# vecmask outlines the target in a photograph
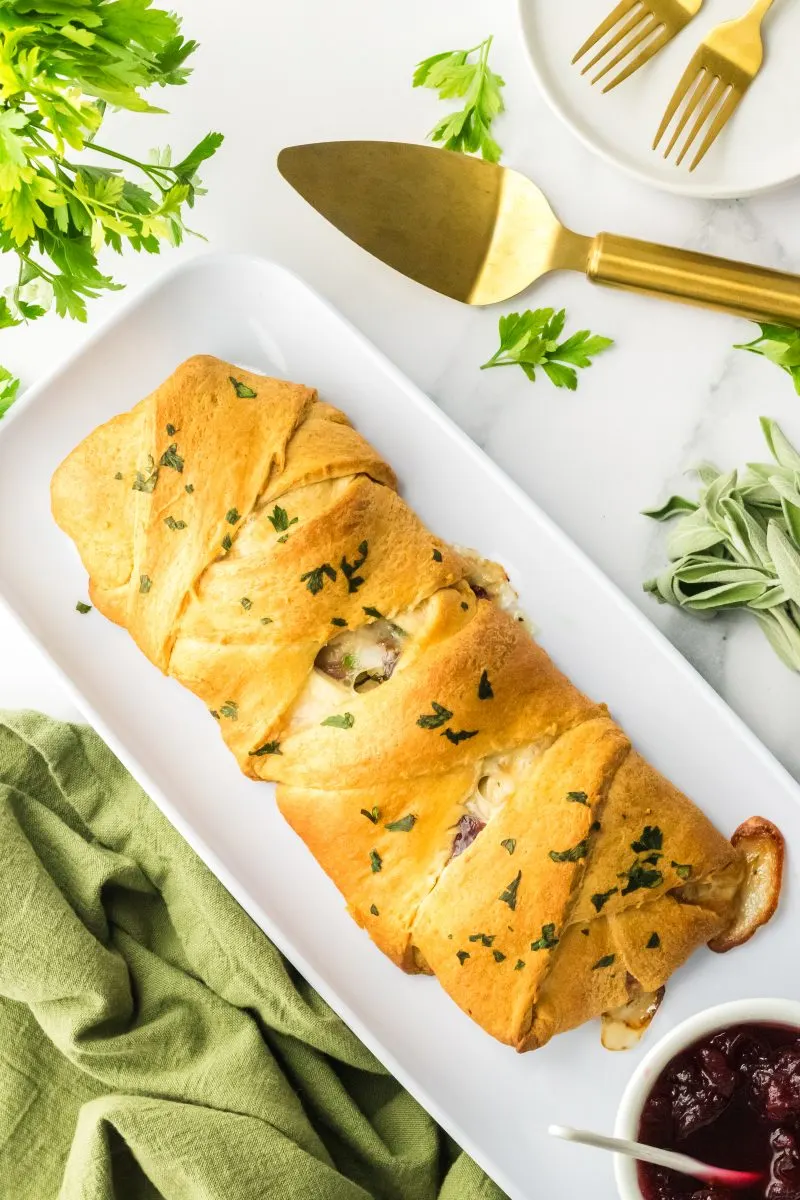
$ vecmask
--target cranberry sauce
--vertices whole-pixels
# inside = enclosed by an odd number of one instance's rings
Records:
[[[675,1172],[639,1163],[639,1182],[644,1200],[795,1200],[800,1200],[800,1030],[775,1024],[747,1024],[709,1035],[674,1058],[659,1076],[645,1104],[639,1130],[639,1141],[692,1156],[713,1165],[763,1173],[763,1183],[745,1190],[715,1189]]]

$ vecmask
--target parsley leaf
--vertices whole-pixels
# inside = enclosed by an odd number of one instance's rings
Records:
[[[108,108],[144,113],[162,113],[142,95],[155,85],[183,85],[190,73],[186,63],[197,44],[180,36],[180,18],[146,0],[47,0],[46,4],[4,0],[2,67],[3,85],[0,106],[0,253],[17,256],[16,281],[0,304],[0,328],[39,318],[54,305],[58,315],[86,321],[87,301],[120,286],[99,270],[98,255],[105,247],[120,253],[126,244],[137,252],[158,253],[162,244],[178,245],[189,231],[182,216],[202,192],[196,174],[202,162],[212,156],[223,140],[220,134],[208,134],[175,166],[168,151],[159,153],[155,161],[143,162],[103,144],[100,131]],[[80,155],[91,145],[93,164],[80,162]],[[121,173],[125,167],[135,170],[136,179]]]
[[[610,967],[615,961],[616,957],[615,953],[601,957],[593,966],[592,969],[593,971]]]
[[[619,889],[615,887],[606,892],[594,894],[591,897],[591,902],[598,913],[600,912],[610,898],[614,895],[618,893]]]
[[[513,912],[516,908],[518,888],[522,877],[522,871],[520,870],[515,878],[499,896],[500,901],[506,903]]]
[[[220,707],[219,711],[221,716],[233,721],[238,720],[238,704],[232,700],[228,700]]]
[[[235,526],[241,519],[241,515],[236,507],[232,507],[226,514],[225,520],[230,524]]]
[[[560,851],[550,850],[549,855],[550,859],[556,863],[561,863],[568,862],[575,863],[586,857],[588,850],[588,839],[585,839],[566,851]]]
[[[143,472],[137,470],[135,474],[135,478],[131,489],[151,495],[154,490],[159,476],[159,468],[153,468],[147,477]]]
[[[232,376],[229,376],[229,381],[232,385],[238,398],[256,398],[257,394],[253,389],[243,382],[236,379]]]
[[[345,713],[341,714],[333,714],[322,721],[320,725],[344,729],[348,729],[352,728],[355,722],[355,717],[350,713]]]
[[[549,950],[553,949],[559,943],[559,939],[555,934],[556,925],[551,923],[542,926],[541,938],[531,943],[531,951]]]
[[[452,744],[457,745],[476,736],[480,732],[477,730],[470,731],[466,730],[456,731],[445,729],[441,736],[446,737]]]
[[[287,511],[276,504],[272,514],[268,514],[268,519],[272,525],[275,532],[282,533],[289,529],[291,525],[298,523],[299,518],[295,517],[290,520]]]
[[[185,530],[187,526],[186,522],[182,520],[176,520],[173,516],[169,515],[163,520],[170,530],[177,531]]]
[[[516,848],[516,839],[512,838],[504,839],[500,844],[507,851],[509,855],[513,855]]]
[[[331,618],[331,624],[338,627],[346,628],[348,623],[346,619],[338,617]]]
[[[382,613],[374,607],[370,606],[364,606],[363,611],[367,616],[376,620],[380,620],[384,619]]]
[[[250,757],[259,757],[269,755],[282,754],[279,741],[272,741],[266,743],[259,748],[249,753]]]
[[[379,911],[376,905],[372,904],[369,911],[372,915],[376,917],[380,915]]]
[[[348,580],[348,591],[355,594],[365,581],[362,577],[356,574],[359,569],[363,566],[368,556],[368,545],[367,541],[362,541],[358,547],[358,551],[359,557],[351,564],[345,555],[341,560],[340,567],[342,572]]]
[[[76,604],[76,611],[82,614],[86,614],[91,611],[92,606],[79,600]]]
[[[385,828],[391,832],[410,832],[413,828],[417,820],[416,816],[412,814],[408,815],[396,821],[386,824]]]
[[[20,384],[20,380],[11,373],[7,368],[0,366],[0,419],[6,414],[17,398]],[[2,305],[7,304],[4,298],[0,304],[0,317],[3,311]],[[2,142],[0,142],[0,164],[2,160]],[[0,321],[0,328],[4,327]]]
[[[582,791],[571,791],[567,793],[567,799],[569,802],[578,803],[583,805],[589,807],[588,797],[586,793]]]
[[[168,467],[182,473],[184,466],[184,460],[177,452],[177,443],[172,443],[164,453],[161,458],[159,464],[160,467]]]
[[[453,713],[437,702],[432,702],[433,714],[423,715],[418,718],[417,725],[423,729],[432,730],[438,729],[452,719]]]
[[[800,395],[800,329],[773,324],[760,324],[760,335],[750,343],[737,345],[734,348],[762,356],[781,368],[792,377],[796,391]]]
[[[652,889],[661,885],[663,878],[661,871],[652,867],[649,867],[637,862],[628,871],[621,874],[619,878],[627,878],[627,883],[620,894],[628,895],[642,889]]]
[[[656,949],[660,947],[661,941],[659,934],[657,932],[653,932],[646,944],[646,949]]]
[[[466,951],[461,950],[457,952],[456,956],[458,959],[461,966],[463,967],[465,961],[471,957],[470,953]]]
[[[613,345],[613,340],[581,330],[563,341],[559,341],[565,325],[566,311],[555,312],[553,308],[544,308],[534,311],[528,310],[521,314],[513,313],[499,319],[500,348],[480,369],[519,365],[532,383],[536,381],[536,370],[541,368],[556,387],[576,391],[578,384],[577,369],[591,367],[593,358]]]
[[[488,676],[488,672],[484,670],[480,678],[478,689],[478,698],[482,701],[488,700],[494,698],[494,693]]]
[[[636,853],[644,853],[648,851],[658,851],[662,850],[663,844],[663,835],[660,827],[653,827],[648,825],[644,827],[641,837],[631,844],[631,849]]]
[[[300,577],[300,582],[304,582],[312,595],[317,595],[323,590],[324,584],[324,577],[327,576],[331,581],[335,581],[337,577],[337,571],[328,563],[323,563],[318,567],[311,570]]]
[[[493,39],[489,37],[485,41],[469,50],[460,50],[440,53],[418,63],[413,79],[413,86],[430,88],[437,91],[441,100],[464,99],[464,107],[442,119],[428,135],[434,142],[442,143],[445,149],[466,153],[479,153],[488,161],[499,162],[502,150],[490,133],[492,122],[505,109],[502,94],[505,81],[488,66],[488,59]]]
[[[671,866],[682,880],[688,880],[692,873],[692,866],[688,864],[680,864],[672,860]]]
[[[149,592],[152,585],[152,581],[149,576],[145,574],[140,574],[140,583],[139,590],[140,594],[145,594]]]
[[[372,824],[377,824],[380,818],[380,810],[376,805],[371,811],[364,809],[360,810],[361,815],[365,816]]]
[[[372,873],[379,873],[382,869],[382,859],[377,850],[373,849],[370,853],[370,861]]]

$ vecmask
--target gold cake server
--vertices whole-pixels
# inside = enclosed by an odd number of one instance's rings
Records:
[[[592,239],[562,227],[541,191],[523,174],[478,159],[432,147],[378,141],[342,141],[288,147],[279,154],[278,165],[283,176],[321,215],[363,248],[403,274],[432,289],[466,303],[484,305],[507,301],[550,272],[564,269],[584,272],[593,282],[722,310],[754,320],[800,326],[800,277],[603,232]]]

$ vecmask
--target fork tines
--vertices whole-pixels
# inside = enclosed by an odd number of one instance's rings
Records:
[[[684,132],[689,126],[689,131],[676,159],[676,165],[680,165],[701,134],[705,130],[689,170],[693,172],[706,155],[742,99],[743,90],[715,71],[715,65],[708,61],[701,48],[696,54],[683,76],[668,106],[652,147],[657,149],[674,119],[678,118],[663,155],[667,159]]]
[[[646,0],[621,0],[621,2],[598,27],[582,46],[573,59],[573,64],[577,63],[606,38],[608,39],[582,68],[582,74],[586,74],[603,61],[607,60],[591,81],[594,85],[622,64],[622,68],[602,90],[608,92],[620,84],[646,63],[668,43],[677,31],[656,15]]]

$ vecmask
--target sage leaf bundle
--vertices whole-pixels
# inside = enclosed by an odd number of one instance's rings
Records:
[[[759,622],[773,649],[790,669],[800,672],[800,455],[775,421],[761,417],[761,425],[773,462],[751,463],[744,468],[724,473],[707,463],[696,469],[703,489],[697,502],[678,496],[643,514],[659,521],[677,520],[666,543],[670,565],[661,575],[644,583],[644,589],[659,600],[706,617],[726,609],[745,609]]]

